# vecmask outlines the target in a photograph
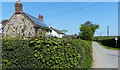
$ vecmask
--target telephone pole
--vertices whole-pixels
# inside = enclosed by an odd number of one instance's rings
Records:
[[[107,34],[109,37],[109,26],[107,26]]]

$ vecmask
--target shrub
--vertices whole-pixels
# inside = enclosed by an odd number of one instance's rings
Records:
[[[63,39],[47,37],[42,37],[40,38],[32,38],[28,41],[24,40],[19,40],[3,39],[3,68],[85,68],[89,69],[91,67],[92,63],[92,50],[91,43],[90,41],[78,40]],[[87,60],[89,61],[86,61]]]
[[[37,62],[40,62],[36,59],[35,59],[33,55],[34,55],[34,51],[29,47],[28,46],[29,42],[25,40],[15,40],[9,39],[11,40],[7,39],[5,39],[1,42],[3,42],[2,45],[2,51],[3,55],[2,60],[3,58],[3,65],[2,63],[4,69],[5,68],[38,68],[40,63]]]

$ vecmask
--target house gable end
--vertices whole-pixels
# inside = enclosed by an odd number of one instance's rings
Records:
[[[35,36],[35,29],[33,23],[32,23],[25,17],[21,14],[14,14],[6,24],[4,28],[4,31],[5,35],[15,36],[18,35],[24,36],[25,35],[29,37]]]

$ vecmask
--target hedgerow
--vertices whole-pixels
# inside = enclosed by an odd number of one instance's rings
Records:
[[[120,36],[104,36],[102,37],[96,37],[95,36],[94,41],[100,42],[102,45],[112,48],[120,48]],[[116,45],[116,42],[115,38],[116,38],[118,38],[117,43]]]
[[[33,55],[34,55],[34,51],[29,47],[28,48],[29,42],[30,41],[24,40],[17,40],[7,39],[3,39],[2,42],[2,54],[3,52],[2,58],[3,62],[2,63],[2,67],[5,68],[28,68],[32,67],[36,68],[39,67],[40,62],[36,59],[35,59]]]
[[[119,38],[120,38],[120,36],[96,36],[96,38],[95,36],[93,40],[98,41],[98,40],[102,40],[115,39],[116,37]]]
[[[2,62],[3,68],[83,68],[90,69],[90,68],[92,65],[92,50],[91,43],[90,41],[78,40],[63,39],[47,37],[42,37],[40,38],[32,38],[28,40],[8,39],[3,39],[2,45],[3,53],[3,64]]]

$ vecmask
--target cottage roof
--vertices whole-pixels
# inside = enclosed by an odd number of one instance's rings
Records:
[[[55,28],[51,27],[50,28],[59,34],[64,34],[65,35],[63,32]]]
[[[27,19],[37,28],[41,28],[45,29],[50,30],[49,26],[46,25],[43,21],[43,20],[38,19],[40,18],[35,18],[35,17],[29,14],[22,11],[22,5],[18,0],[15,5],[15,12],[11,18],[9,20],[6,20],[2,21],[2,24],[4,24],[4,27],[8,21],[11,20],[11,19],[15,14],[21,14]]]
[[[42,20],[40,20],[37,18],[36,18],[33,16],[27,13],[25,13],[22,11],[19,13],[25,16],[25,17],[31,20],[35,27],[39,27],[50,30],[49,26],[45,24]],[[13,16],[8,20],[4,20],[2,21],[3,27],[6,23],[7,22],[13,17]],[[15,14],[16,14],[16,13],[15,12]]]
[[[45,24],[42,20],[40,20],[37,18],[36,18],[33,16],[27,13],[24,14],[29,18],[36,24],[43,27],[49,28],[49,26]]]

